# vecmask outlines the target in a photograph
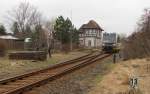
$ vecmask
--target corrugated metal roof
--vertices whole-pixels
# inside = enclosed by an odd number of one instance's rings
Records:
[[[0,35],[0,39],[10,39],[15,40],[20,39],[11,35],[2,35],[1,37]]]

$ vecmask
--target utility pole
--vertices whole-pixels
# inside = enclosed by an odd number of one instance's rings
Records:
[[[70,29],[70,49],[72,52],[73,47],[72,44],[72,26]],[[72,22],[72,9],[71,11],[71,24]]]

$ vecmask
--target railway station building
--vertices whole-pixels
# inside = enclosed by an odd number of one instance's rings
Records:
[[[97,48],[101,46],[102,42],[101,41],[102,31],[104,31],[94,20],[90,20],[87,24],[84,24],[80,27],[79,32],[79,45],[80,47],[89,48]]]

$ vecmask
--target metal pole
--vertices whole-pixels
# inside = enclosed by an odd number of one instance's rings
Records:
[[[70,49],[72,52],[73,47],[72,46],[72,28],[71,26],[70,35]],[[71,24],[72,22],[72,9],[71,11]]]

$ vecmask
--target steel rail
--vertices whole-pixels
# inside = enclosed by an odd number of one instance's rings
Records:
[[[19,94],[25,91],[27,91],[33,88],[44,84],[48,82],[48,81],[52,81],[60,77],[72,72],[85,66],[93,63],[97,61],[107,57],[111,55],[109,54],[99,54],[91,56],[90,56],[86,58],[81,60],[81,62],[78,61],[77,65],[76,63],[68,63],[68,65],[66,64],[63,66],[67,65],[65,66],[70,66],[68,67],[64,67],[63,69],[63,67],[59,69],[59,67],[54,68],[54,70],[51,69],[51,71],[52,71],[55,73],[48,76],[44,75],[42,76],[46,77],[39,80],[39,78],[37,78],[38,80],[34,82],[35,81],[32,81],[33,80],[37,80],[34,78],[32,78],[32,74],[31,77],[32,79],[31,81],[32,83],[28,83],[29,84],[25,85],[15,88],[16,89],[11,89],[12,86],[11,85],[12,85],[14,84],[10,84],[8,83],[8,85],[7,84],[5,85],[7,86],[8,86],[10,85],[10,89],[11,90],[8,90],[6,93],[6,91],[3,93],[1,94]],[[30,82],[30,80],[28,79],[26,80],[29,82]],[[2,87],[4,86],[0,86],[0,90],[1,92],[1,87]],[[19,85],[20,84],[16,84],[14,85]],[[42,73],[39,74],[40,76]],[[45,71],[47,71],[46,69]],[[38,77],[38,73],[37,75]],[[23,81],[25,81],[24,79]],[[14,88],[14,86],[12,87]],[[8,89],[8,87],[5,88],[7,88]]]
[[[9,82],[14,81],[18,79],[21,79],[25,77],[31,76],[31,75],[46,71],[47,70],[48,70],[60,67],[66,65],[70,63],[71,65],[71,63],[75,63],[75,62],[83,60],[87,58],[91,55],[92,55],[92,53],[88,53],[90,54],[87,54],[83,56],[70,60],[59,63],[51,66],[47,68],[41,69],[37,71],[33,71],[28,73],[20,74],[22,75],[17,75],[13,77],[5,78],[7,79],[2,79],[0,80],[0,84],[5,84]]]

